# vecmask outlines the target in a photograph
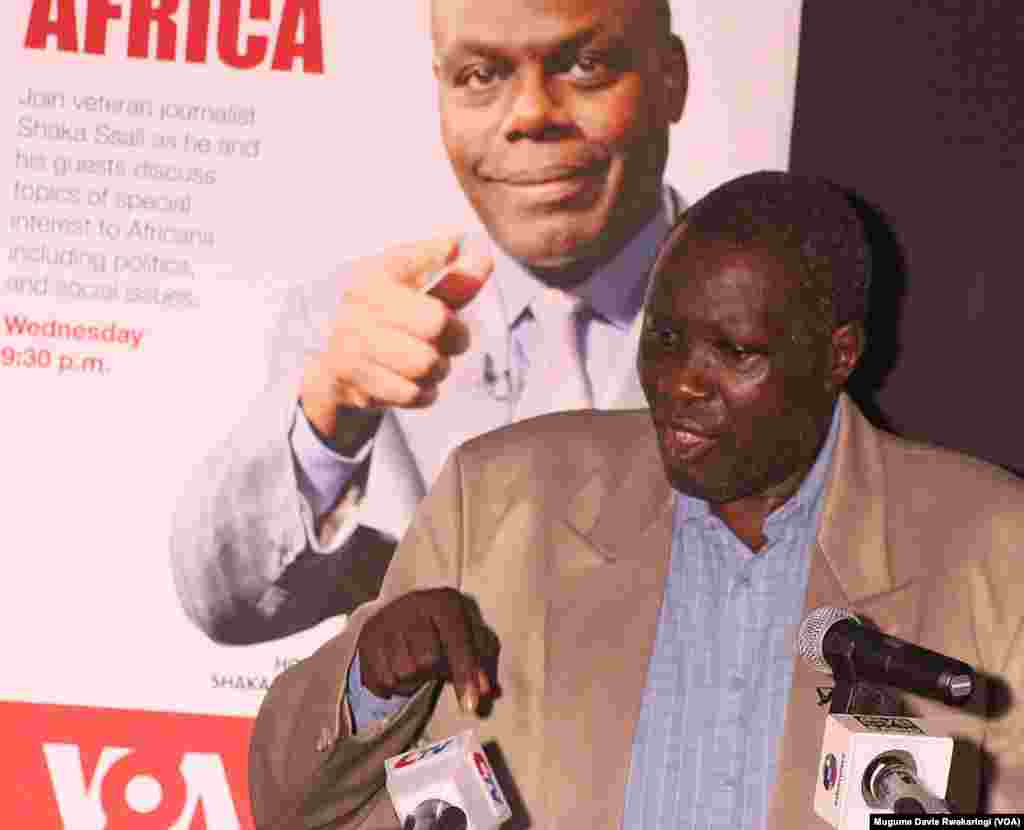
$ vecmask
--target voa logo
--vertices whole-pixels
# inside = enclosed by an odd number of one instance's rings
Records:
[[[66,830],[239,830],[240,824],[234,805],[223,761],[217,753],[185,753],[177,757],[145,750],[106,746],[95,759],[84,759],[78,745],[66,743],[43,743],[43,750],[61,819]]]

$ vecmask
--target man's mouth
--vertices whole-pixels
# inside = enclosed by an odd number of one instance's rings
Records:
[[[701,455],[712,447],[719,440],[719,433],[701,424],[686,420],[667,420],[655,419],[655,425],[666,449],[670,451],[672,455],[682,460],[689,460]]]
[[[483,175],[483,179],[503,186],[533,202],[562,202],[595,192],[597,187],[603,179],[608,167],[607,161],[601,160],[584,163],[554,164],[531,169],[505,172],[493,176]]]
[[[512,172],[493,177],[485,177],[508,185],[522,187],[532,187],[550,185],[561,182],[571,181],[575,179],[590,177],[603,173],[607,165],[603,162],[592,162],[584,164],[562,164],[550,165],[530,170]]]

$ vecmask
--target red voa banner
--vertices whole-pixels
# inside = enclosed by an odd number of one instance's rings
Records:
[[[248,808],[246,754],[252,720],[240,717],[207,716],[9,702],[0,702],[0,733],[7,737],[0,770],[9,785],[0,789],[0,812],[6,826],[79,830],[251,830],[253,823]]]

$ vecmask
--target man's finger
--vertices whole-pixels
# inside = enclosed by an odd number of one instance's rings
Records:
[[[412,381],[430,380],[436,376],[443,377],[446,369],[447,356],[442,354],[438,348],[430,342],[398,329],[381,326],[366,335],[361,355],[362,359],[371,361]]]
[[[453,262],[459,254],[460,235],[446,235],[394,247],[372,259],[367,265],[376,272],[389,275],[392,280],[417,288],[421,286],[429,274],[440,269]]]
[[[441,300],[450,308],[457,311],[473,299],[479,291],[493,270],[494,264],[489,254],[464,242],[457,259],[442,269],[429,275],[421,288],[426,293]]]
[[[424,386],[429,385],[436,385],[440,383],[450,374],[451,368],[451,359],[445,355],[439,354],[427,373],[417,379],[420,384]]]
[[[361,643],[358,649],[361,663],[363,686],[377,697],[389,698],[396,687],[398,679],[394,671],[391,650],[381,648],[373,648]]]
[[[477,711],[483,691],[480,687],[481,664],[473,643],[472,623],[464,608],[461,595],[455,594],[454,599],[458,604],[454,608],[450,605],[443,608],[441,613],[435,615],[434,622],[448,662],[452,682],[460,705],[464,712],[473,714]]]
[[[419,338],[429,340],[437,337],[453,315],[452,311],[439,299],[424,295],[408,286],[396,283],[379,282],[366,290],[351,307],[349,311],[353,323],[376,325],[382,324],[402,329]],[[363,314],[364,320],[356,320],[359,314]]]
[[[418,672],[417,656],[414,652],[414,648],[407,636],[398,636],[393,641],[393,645],[388,654],[389,666],[391,670],[392,684],[390,691],[399,691],[411,680],[415,678]]]
[[[470,345],[471,339],[469,328],[458,316],[452,316],[439,337],[434,341],[437,349],[443,355],[457,356],[467,351]]]
[[[472,628],[476,653],[483,659],[497,657],[500,651],[500,642],[496,634],[489,628],[485,625],[481,619]]]

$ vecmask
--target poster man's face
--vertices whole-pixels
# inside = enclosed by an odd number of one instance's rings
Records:
[[[443,139],[456,176],[470,201],[496,241],[514,257],[535,267],[561,267],[587,258],[609,256],[652,215],[659,204],[661,181],[667,154],[669,125],[681,116],[686,84],[685,56],[680,43],[658,28],[651,0],[433,0],[433,31]]]

